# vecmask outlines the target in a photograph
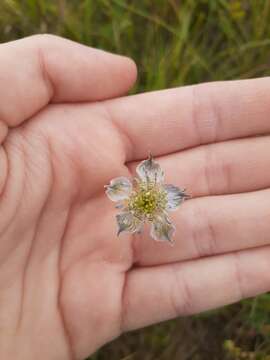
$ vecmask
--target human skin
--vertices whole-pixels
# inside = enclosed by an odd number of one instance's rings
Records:
[[[42,35],[0,45],[0,142],[0,359],[38,360],[84,359],[104,344],[122,333],[168,319],[222,306],[270,290],[270,189],[270,163],[269,78],[206,84],[122,97],[136,80],[136,66],[129,59],[86,47],[54,36]],[[116,211],[104,192],[104,185],[116,176],[132,176],[137,163],[148,156],[149,150],[165,171],[167,182],[186,188],[193,198],[185,202],[172,218],[176,226],[175,245],[150,240],[147,230],[141,235],[122,234],[118,239],[115,218]]]

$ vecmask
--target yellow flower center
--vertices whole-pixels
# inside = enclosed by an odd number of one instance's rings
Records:
[[[142,181],[134,191],[129,200],[128,206],[131,212],[136,216],[141,219],[146,218],[151,221],[151,220],[155,214],[165,209],[167,201],[166,194],[164,190],[155,184],[151,183],[142,183]]]

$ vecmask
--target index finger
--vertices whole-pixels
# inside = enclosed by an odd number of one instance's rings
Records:
[[[203,144],[268,133],[270,129],[269,115],[270,111],[270,99],[269,95],[270,85],[270,78],[262,78],[258,79],[208,83],[136,95],[105,102],[114,122],[123,133],[126,140],[128,161],[141,159],[146,157],[150,151],[155,156],[179,151],[188,148]]]

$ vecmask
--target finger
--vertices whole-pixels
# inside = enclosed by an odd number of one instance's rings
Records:
[[[130,59],[87,47],[62,38],[49,35],[40,35],[0,45],[0,76],[1,80],[0,121],[10,126],[14,126],[31,116],[50,101],[59,102],[90,101],[99,100],[120,95],[126,92],[133,83],[136,77],[136,69],[134,64]]]
[[[270,290],[270,247],[258,248],[260,249],[249,250],[208,258],[163,266],[135,269],[128,274],[123,297],[123,330],[132,330],[182,315],[197,313],[235,302]]]
[[[233,195],[204,197],[190,200],[184,203],[178,212],[170,213],[170,218],[176,226],[175,243],[173,248],[166,243],[158,243],[150,239],[147,231],[141,236],[135,237],[133,246],[134,252],[134,259],[138,265],[155,265],[219,254],[240,250],[247,248],[259,247],[270,244],[269,231],[270,233],[270,190],[264,190],[255,192]]]
[[[210,83],[142,94],[107,102],[108,108],[115,122],[126,136],[130,156],[127,160],[141,159],[146,157],[150,151],[155,156],[162,155],[198,145],[258,134],[268,133],[270,129],[269,115],[270,105],[268,94],[270,89],[270,78],[262,78],[261,79]]]
[[[270,147],[270,136],[261,136],[242,139],[240,139],[200,146],[180,152],[156,158],[165,173],[165,182],[177,185],[181,188],[185,188],[192,197],[248,192],[270,187],[270,172],[265,171],[270,167],[270,159],[268,155]],[[128,165],[131,172],[135,175],[138,162],[133,162]]]

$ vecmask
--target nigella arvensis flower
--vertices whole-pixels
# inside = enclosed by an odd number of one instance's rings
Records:
[[[118,227],[118,235],[124,231],[132,233],[138,233],[142,231],[143,224],[148,221],[151,225],[151,229],[150,234],[153,239],[157,240],[173,242],[172,237],[175,231],[175,227],[168,217],[168,212],[176,210],[185,199],[189,198],[185,191],[171,184],[164,184],[164,173],[159,164],[150,155],[148,159],[143,161],[137,166],[136,170],[138,177],[135,177],[132,182],[127,177],[119,177],[111,180],[109,185],[105,186],[107,195],[112,201],[117,202],[116,208],[121,209],[121,213],[116,216]]]

